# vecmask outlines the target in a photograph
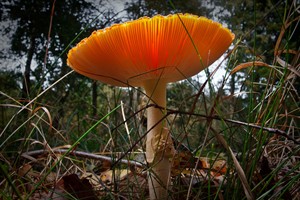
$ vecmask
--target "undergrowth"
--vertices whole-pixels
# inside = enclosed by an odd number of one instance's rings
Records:
[[[299,10],[286,10],[287,14],[273,51],[275,56],[270,60],[264,60],[252,55],[247,56],[254,58],[242,63],[237,63],[236,54],[243,48],[242,37],[236,40],[226,58],[216,69],[226,65],[226,71],[220,85],[216,88],[211,81],[215,73],[212,73],[200,84],[196,78],[170,85],[168,89],[169,102],[166,114],[177,152],[173,160],[172,183],[169,194],[169,199],[300,199],[300,175],[299,84],[299,47],[290,48],[289,43],[299,23]],[[53,94],[52,88],[57,85],[65,85],[65,77],[75,77],[75,73],[69,72],[63,77],[39,92],[34,98],[23,100],[5,90],[1,91],[1,115],[0,152],[1,168],[0,199],[40,199],[44,198],[71,199],[83,199],[88,196],[92,199],[148,199],[146,178],[148,166],[145,162],[144,141],[146,133],[145,114],[148,104],[139,88],[117,88],[101,85],[100,96],[102,97],[101,108],[95,116],[89,115],[91,108],[90,100],[79,94],[76,101],[71,102],[60,122],[64,126],[54,126],[54,120],[58,105],[46,99],[47,95]],[[242,80],[233,93],[228,93],[226,89],[230,77],[239,72],[247,73],[246,78]],[[260,69],[264,70],[264,79],[257,80],[256,76]],[[255,47],[248,47],[250,52],[255,52]],[[214,89],[207,92],[207,88]]]

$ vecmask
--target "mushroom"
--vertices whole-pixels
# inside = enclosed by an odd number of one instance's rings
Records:
[[[164,120],[165,112],[158,108],[166,108],[166,87],[168,83],[185,79],[194,75],[206,68],[221,56],[228,48],[234,39],[234,35],[220,24],[204,17],[199,17],[195,15],[181,13],[165,16],[157,15],[151,18],[145,17],[120,24],[116,24],[104,29],[94,31],[89,37],[84,39],[68,52],[68,57],[67,62],[69,66],[82,75],[113,85],[123,87],[143,87],[151,103],[158,105],[157,107],[149,107],[147,110],[147,127],[148,131],[146,143],[146,157],[147,161],[150,165],[148,181],[150,199],[166,199],[170,176],[171,163],[171,159],[174,153],[174,147],[167,128],[166,120]]]

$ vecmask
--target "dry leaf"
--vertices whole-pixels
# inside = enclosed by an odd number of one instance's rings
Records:
[[[18,169],[18,172],[17,172],[20,177],[24,177],[27,173],[28,175],[28,173],[32,168],[33,167],[29,164],[26,163]]]
[[[113,171],[114,170],[109,170],[105,172],[103,172],[100,176],[101,180],[104,182],[108,182],[112,183],[113,181],[113,172],[115,176],[116,181],[117,180],[122,180],[126,178],[131,172],[130,170],[126,169],[116,169]]]
[[[87,179],[79,179],[79,177],[75,174],[71,174],[66,176],[65,176],[62,178],[64,183],[63,187],[68,193],[77,199],[88,200],[94,200],[98,199],[94,193],[92,185],[91,185]]]

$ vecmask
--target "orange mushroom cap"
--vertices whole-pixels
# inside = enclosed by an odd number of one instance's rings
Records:
[[[144,81],[159,78],[167,83],[182,80],[192,76],[196,74],[207,67],[220,57],[228,48],[234,38],[234,34],[220,24],[204,17],[188,14],[175,14],[166,16],[157,15],[151,18],[146,17],[120,24],[116,24],[110,27],[93,32],[89,37],[84,39],[76,46],[69,51],[67,63],[72,68],[79,73],[88,77],[110,84],[118,86],[143,86]]]

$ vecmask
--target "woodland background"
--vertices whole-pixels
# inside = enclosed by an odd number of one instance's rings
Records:
[[[299,77],[300,59],[300,5],[299,1],[275,1],[271,0],[257,1],[187,0],[183,1],[147,0],[116,1],[102,0],[95,1],[73,0],[1,0],[0,7],[0,159],[1,164],[0,187],[0,198],[9,199],[14,197],[31,198],[39,191],[44,194],[52,190],[42,184],[45,178],[51,173],[55,172],[56,182],[65,174],[83,173],[89,167],[103,168],[103,161],[95,161],[86,157],[81,159],[67,155],[60,159],[53,155],[49,155],[33,159],[24,158],[24,153],[42,149],[74,149],[93,154],[104,154],[112,159],[108,168],[123,170],[124,166],[111,164],[118,158],[117,153],[123,153],[128,160],[139,160],[132,152],[141,152],[144,147],[142,135],[145,130],[145,103],[143,94],[134,88],[118,88],[89,79],[71,71],[66,62],[68,50],[95,30],[102,29],[116,23],[137,19],[143,16],[165,15],[178,12],[189,13],[213,19],[223,24],[235,34],[236,38],[229,50],[216,64],[194,77],[184,81],[170,84],[167,92],[168,108],[174,113],[169,115],[169,126],[179,151],[186,152],[194,158],[204,157],[211,159],[213,163],[219,159],[225,160],[227,170],[221,183],[202,181],[193,186],[174,181],[174,199],[184,196],[193,199],[233,199],[241,197],[247,198],[245,184],[249,186],[250,190],[257,199],[269,198],[278,199],[299,199],[300,175],[300,134],[299,105],[300,81]],[[20,174],[19,169],[29,166],[31,171],[38,172],[39,178],[26,177]],[[120,188],[115,180],[111,185],[110,196],[107,191],[102,197],[109,199],[113,193],[114,199]],[[238,169],[245,173],[246,181],[239,176]],[[122,109],[110,113],[115,107],[122,104]],[[127,198],[134,198],[139,192],[130,195],[127,190]],[[231,151],[239,163],[239,168],[234,161]],[[197,188],[192,194],[187,191]],[[99,126],[92,127],[100,121]],[[30,184],[31,190],[26,188]]]

